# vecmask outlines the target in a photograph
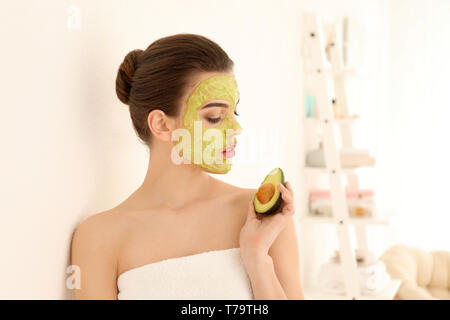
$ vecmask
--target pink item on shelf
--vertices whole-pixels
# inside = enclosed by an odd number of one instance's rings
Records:
[[[368,217],[373,216],[374,208],[374,192],[370,190],[346,189],[346,199],[350,217]],[[330,190],[324,189],[316,189],[310,191],[309,200],[309,210],[312,215],[317,216],[332,217],[332,207]]]
[[[348,199],[351,198],[356,198],[363,197],[365,198],[374,196],[374,192],[371,190],[347,190],[346,192],[346,196]],[[310,191],[309,195],[310,201],[312,201],[320,199],[326,199],[330,198],[330,191],[328,190],[319,189],[315,189]]]

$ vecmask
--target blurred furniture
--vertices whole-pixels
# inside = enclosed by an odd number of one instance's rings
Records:
[[[405,300],[422,300],[441,299],[450,300],[450,251],[435,251],[429,252],[421,249],[400,245],[396,245],[387,250],[380,258],[385,264],[388,272],[392,278],[401,279],[402,283],[397,293],[397,298]]]

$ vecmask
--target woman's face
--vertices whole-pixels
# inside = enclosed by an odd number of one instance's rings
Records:
[[[235,78],[233,73],[210,73],[202,72],[192,79],[192,84],[188,90],[187,97],[184,101],[184,111],[182,115],[182,126],[189,131],[191,138],[191,143],[190,162],[198,165],[209,172],[218,173],[227,173],[231,168],[231,159],[234,155],[234,147],[236,144],[236,140],[235,136],[240,133],[242,129],[236,119],[237,113],[236,108],[240,96]]]

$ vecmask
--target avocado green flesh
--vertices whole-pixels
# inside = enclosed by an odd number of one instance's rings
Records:
[[[280,191],[278,189],[277,185],[280,183],[284,184],[284,174],[280,168],[276,168],[269,173],[265,178],[261,185],[266,183],[270,183],[274,185],[275,190],[274,194],[270,200],[264,204],[260,202],[255,193],[254,200],[254,207],[256,212],[261,213],[268,214],[275,213],[280,207],[283,202]]]

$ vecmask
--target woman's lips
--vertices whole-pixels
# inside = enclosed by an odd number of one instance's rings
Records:
[[[230,146],[224,149],[223,153],[222,151],[224,157],[226,158],[230,158],[234,157],[235,153],[235,146],[237,145],[234,145]]]

